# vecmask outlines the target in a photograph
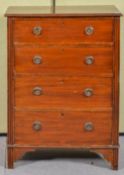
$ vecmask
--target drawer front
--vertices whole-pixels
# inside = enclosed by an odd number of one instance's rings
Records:
[[[74,47],[26,47],[21,47],[17,46],[19,47],[15,47],[15,64],[16,72],[19,73],[42,73],[42,75],[94,75],[92,74],[99,76],[112,76],[113,56],[113,48],[109,47],[100,48],[96,47],[86,47],[82,48]]]
[[[100,145],[111,144],[111,140],[112,118],[112,113],[110,112],[96,112],[98,113],[92,112],[84,112],[86,113],[80,112],[16,112],[15,117],[15,143],[17,144],[28,145],[41,145],[41,147],[58,147],[58,146],[62,147],[69,146],[67,147],[77,146],[77,147],[89,145],[91,146],[94,145]]]
[[[83,77],[58,77],[54,76],[48,77],[42,76],[44,77],[38,76],[25,76],[21,76],[15,79],[15,104],[17,108],[26,108],[33,109],[31,108],[40,109],[70,109],[85,109],[98,108],[111,107],[112,105],[112,79],[110,78],[105,78]]]
[[[21,43],[40,44],[57,44],[55,43],[62,44],[76,44],[80,43],[101,42],[112,42],[113,40],[113,18],[109,18],[103,17],[99,18],[95,17],[97,18],[29,18],[31,19],[24,18],[16,19],[14,22],[13,31],[14,29],[14,43],[17,44]]]

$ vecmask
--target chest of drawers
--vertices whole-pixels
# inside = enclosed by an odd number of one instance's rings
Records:
[[[57,7],[53,13],[52,9],[44,7],[10,7],[5,14],[8,18],[8,167],[12,169],[14,161],[18,160],[26,152],[45,148],[60,149],[86,149],[92,152],[95,152],[101,155],[111,163],[113,169],[117,169],[118,165],[118,148],[119,94],[119,36],[120,14],[116,8],[112,6],[105,6],[87,7]]]

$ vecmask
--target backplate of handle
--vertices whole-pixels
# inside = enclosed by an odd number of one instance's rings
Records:
[[[85,64],[90,65],[92,65],[94,62],[94,57],[92,56],[86,56],[85,60]]]
[[[38,55],[37,55],[33,57],[33,63],[36,64],[41,64],[42,62],[42,57]]]
[[[89,36],[93,34],[94,32],[94,27],[92,26],[89,26],[85,27],[85,34]]]
[[[32,94],[38,96],[39,96],[43,94],[43,89],[40,87],[35,87],[34,89],[33,87]]]
[[[93,131],[94,127],[93,123],[91,122],[86,122],[84,125],[84,130],[89,131]]]
[[[89,97],[93,95],[93,89],[91,88],[86,88],[83,92],[84,96]]]
[[[40,131],[42,128],[41,122],[39,121],[35,121],[32,126],[33,130],[36,131]]]
[[[38,36],[39,35],[41,34],[43,30],[42,27],[38,26],[34,26],[36,27],[33,27],[33,34]]]

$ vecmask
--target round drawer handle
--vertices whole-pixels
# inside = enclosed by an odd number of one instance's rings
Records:
[[[33,28],[33,34],[36,35],[40,35],[41,34],[43,29],[41,28],[43,27],[37,26]]]
[[[38,56],[34,56],[33,61],[34,64],[41,64],[42,62],[42,58],[41,57],[37,55]]]
[[[34,96],[35,95],[38,96],[42,95],[43,91],[41,87],[35,87],[32,92]]]
[[[94,57],[92,56],[86,56],[85,60],[85,64],[90,65],[92,65],[94,62]]]
[[[89,88],[86,88],[83,93],[85,93],[83,94],[87,97],[89,97],[93,95],[93,89]]]
[[[40,131],[42,128],[41,122],[39,121],[35,121],[32,126],[33,130],[38,131]]]
[[[87,26],[85,29],[85,34],[89,36],[93,34],[94,32],[94,27],[91,26]]]
[[[93,131],[94,127],[92,122],[86,122],[84,125],[84,129],[87,131]]]

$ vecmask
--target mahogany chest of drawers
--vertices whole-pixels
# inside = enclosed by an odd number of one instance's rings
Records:
[[[60,149],[86,149],[90,151],[95,152],[101,155],[111,163],[113,169],[117,169],[118,165],[118,140],[119,106],[119,38],[120,12],[113,6],[85,6],[83,7],[57,7],[55,11],[50,8],[42,7],[9,7],[6,13],[8,20],[8,167],[13,169],[13,163],[20,158],[28,151],[32,151],[45,148]]]

